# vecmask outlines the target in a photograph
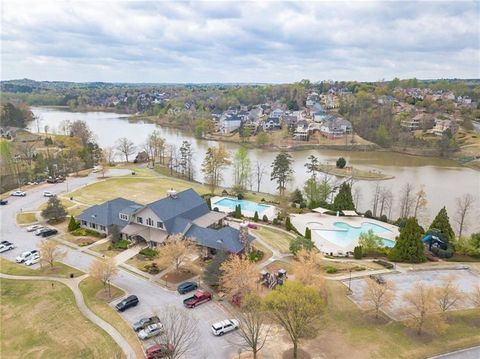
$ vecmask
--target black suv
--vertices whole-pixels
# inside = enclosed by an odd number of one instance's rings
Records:
[[[131,307],[136,306],[139,302],[138,297],[134,295],[131,295],[124,299],[115,306],[118,311],[122,312]]]
[[[198,284],[194,282],[185,282],[181,284],[180,284],[177,288],[178,293],[183,294],[184,294],[197,289],[198,288]]]
[[[40,236],[43,237],[48,237],[54,235],[58,233],[58,230],[50,228],[49,228],[45,230],[40,233]]]

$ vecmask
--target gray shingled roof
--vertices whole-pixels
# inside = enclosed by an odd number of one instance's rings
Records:
[[[167,197],[151,203],[147,205],[164,223],[166,229],[169,234],[172,234],[175,226],[175,220],[180,217],[190,221],[206,214],[210,211],[205,200],[192,189],[187,189],[187,190],[177,193],[176,198]]]
[[[132,201],[122,198],[116,198],[99,205],[95,205],[82,212],[77,218],[77,220],[82,220],[104,226],[110,226],[114,224],[118,225],[122,227],[129,223],[126,221],[119,219],[119,213],[130,213],[135,210],[142,207],[142,206]]]
[[[185,235],[192,238],[201,245],[204,246],[233,253],[237,253],[243,250],[243,247],[239,239],[239,230],[228,226],[217,230],[209,228],[204,228],[193,224],[188,230]],[[249,234],[248,238],[250,242],[255,238]]]

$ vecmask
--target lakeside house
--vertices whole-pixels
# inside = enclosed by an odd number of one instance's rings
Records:
[[[352,125],[350,121],[340,118],[334,116],[330,116],[323,121],[320,127],[320,131],[321,135],[330,139],[335,139],[344,137],[347,134],[352,133]]]
[[[240,230],[224,225],[223,220],[228,214],[210,210],[205,200],[192,189],[188,189],[178,193],[173,190],[168,191],[166,197],[143,206],[137,203],[121,198],[117,198],[99,205],[92,206],[80,214],[77,218],[82,228],[90,229],[108,235],[112,233],[114,226],[117,226],[122,238],[132,241],[144,241],[153,247],[163,243],[170,235],[179,234],[192,239],[206,252],[214,253],[217,249],[232,253],[242,252],[254,238],[252,235],[241,236]],[[248,231],[245,226],[243,230]]]

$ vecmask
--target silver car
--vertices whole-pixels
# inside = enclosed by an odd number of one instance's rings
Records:
[[[155,323],[157,324],[152,324],[142,330],[138,333],[138,337],[143,340],[159,335],[163,332],[163,327],[161,323]]]

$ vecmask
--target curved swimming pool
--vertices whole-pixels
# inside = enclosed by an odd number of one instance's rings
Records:
[[[366,233],[370,230],[381,238],[384,246],[388,247],[392,247],[395,245],[395,241],[381,237],[380,234],[391,233],[392,231],[379,225],[369,222],[363,222],[360,227],[351,226],[347,223],[338,221],[333,224],[334,229],[328,230],[323,229],[321,230],[317,229],[313,231],[319,234],[323,238],[338,246],[347,247],[355,241],[357,240],[361,233]]]

